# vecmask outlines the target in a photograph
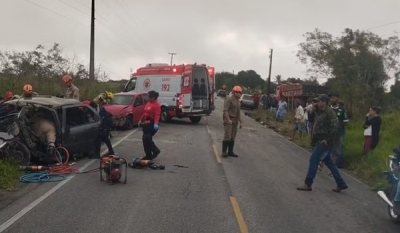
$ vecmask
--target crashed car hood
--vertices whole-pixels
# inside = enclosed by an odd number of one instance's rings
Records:
[[[105,105],[104,108],[114,116],[123,114],[129,111],[130,110],[130,106],[128,105]]]

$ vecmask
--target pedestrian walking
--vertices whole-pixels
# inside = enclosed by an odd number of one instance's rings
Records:
[[[235,139],[237,132],[238,126],[240,123],[240,129],[242,126],[241,117],[240,104],[239,100],[242,94],[242,88],[239,86],[234,86],[232,90],[232,96],[227,97],[224,102],[223,115],[224,134],[224,138],[222,144],[222,157],[226,158],[229,156],[234,157],[238,157],[238,155],[234,153],[233,148],[234,150]]]
[[[158,99],[159,93],[153,90],[148,92],[149,100],[146,104],[144,108],[144,112],[141,117],[139,123],[139,127],[142,127],[143,134],[142,139],[145,155],[144,160],[152,160],[156,158],[160,153],[160,149],[154,144],[153,137],[157,132],[159,128],[159,122],[161,111],[161,107],[157,99]]]
[[[334,110],[329,107],[329,103],[330,99],[327,95],[319,95],[316,99],[318,108],[317,112],[318,111],[312,136],[312,144],[313,150],[309,162],[309,166],[307,175],[304,184],[298,187],[297,190],[304,191],[312,191],[312,185],[317,172],[320,161],[323,161],[330,170],[336,182],[337,187],[331,191],[338,192],[348,188],[346,183],[341,176],[339,171],[336,165],[332,159],[332,148],[334,141],[334,139],[338,129],[338,120]]]

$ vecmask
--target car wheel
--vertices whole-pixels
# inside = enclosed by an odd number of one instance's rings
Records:
[[[189,117],[190,121],[194,124],[196,124],[200,122],[202,117],[200,116],[192,116],[194,117]]]
[[[125,130],[129,130],[133,128],[134,124],[133,123],[133,117],[132,115],[128,115],[125,120],[123,127]]]
[[[164,123],[168,123],[171,119],[171,116],[170,116],[168,111],[167,108],[162,108],[161,112],[160,121]]]
[[[13,159],[21,166],[26,166],[30,164],[31,157],[30,156],[30,152],[28,148],[23,144],[19,142],[15,142],[12,149],[9,151],[9,155],[8,156]]]

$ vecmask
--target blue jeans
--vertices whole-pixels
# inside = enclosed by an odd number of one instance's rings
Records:
[[[344,140],[345,132],[343,131],[344,132],[340,132],[338,136],[335,138],[335,142],[332,149],[334,151],[332,151],[334,156],[337,156],[336,164],[338,167],[342,167],[344,162]]]
[[[318,145],[316,146],[315,146],[312,152],[309,162],[309,167],[305,182],[306,185],[311,186],[316,175],[320,161],[323,161],[325,164],[330,170],[336,182],[338,187],[343,187],[347,186],[345,182],[341,176],[337,167],[333,162],[331,153],[331,149],[327,147],[319,145]]]

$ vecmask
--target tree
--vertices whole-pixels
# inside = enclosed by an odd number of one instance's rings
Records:
[[[313,73],[315,78],[322,76],[328,78],[326,85],[330,86],[334,90],[341,92],[344,99],[349,103],[347,105],[352,111],[357,101],[357,108],[362,111],[369,105],[379,102],[383,95],[385,83],[388,81],[389,77],[388,73],[393,70],[398,70],[398,58],[400,54],[400,41],[397,36],[383,39],[373,33],[357,30],[345,29],[341,37],[335,38],[330,34],[316,29],[315,31],[306,33],[306,41],[300,44],[300,49],[297,55],[301,62],[309,66],[308,72]]]
[[[280,75],[276,75],[275,78],[274,82],[279,85],[282,83],[282,76]]]

